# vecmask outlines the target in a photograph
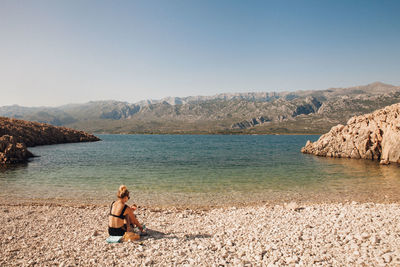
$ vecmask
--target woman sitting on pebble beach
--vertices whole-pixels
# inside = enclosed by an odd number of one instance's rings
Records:
[[[108,230],[110,236],[124,236],[125,232],[130,231],[131,225],[137,226],[142,233],[144,233],[144,229],[137,219],[133,212],[137,209],[136,205],[129,206],[125,204],[130,198],[129,193],[125,185],[120,185],[119,189],[117,194],[118,200],[113,202],[110,208]]]

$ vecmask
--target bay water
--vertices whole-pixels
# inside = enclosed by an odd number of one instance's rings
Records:
[[[381,166],[377,161],[325,158],[302,154],[300,150],[307,140],[315,141],[320,136],[314,135],[99,135],[101,142],[64,144],[29,148],[36,156],[27,164],[0,169],[0,197],[4,199],[18,198],[28,201],[53,201],[104,204],[115,198],[119,185],[125,184],[131,192],[134,202],[140,205],[163,206],[216,206],[296,201],[301,202],[369,201],[380,202],[397,202],[400,198],[400,169],[398,165]]]

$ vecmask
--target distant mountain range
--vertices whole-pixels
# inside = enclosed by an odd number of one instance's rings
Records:
[[[212,96],[170,97],[159,100],[147,100],[132,104],[126,102],[112,101],[98,101],[81,104],[73,104],[56,107],[24,107],[16,105],[0,107],[0,116],[9,117],[48,123],[58,126],[63,126],[96,133],[108,133],[187,134],[191,133],[204,134],[255,134],[268,133],[272,134],[323,133],[338,123],[345,123],[350,117],[370,112],[388,105],[400,102],[400,86],[395,86],[378,82],[367,85],[347,88],[334,88],[323,90],[318,90],[287,92],[269,92],[220,94]]]

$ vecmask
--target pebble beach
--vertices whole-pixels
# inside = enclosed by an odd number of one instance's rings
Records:
[[[133,242],[110,244],[106,243],[108,206],[75,205],[43,203],[39,204],[13,204],[3,201],[0,205],[0,266],[148,266],[285,266],[400,266],[400,204],[355,203],[357,202],[301,205],[294,202],[280,205],[268,204],[254,206],[187,209],[147,207],[139,207],[136,213],[139,220],[147,225],[148,236]]]

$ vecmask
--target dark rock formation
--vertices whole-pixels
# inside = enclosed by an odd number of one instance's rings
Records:
[[[231,127],[233,129],[245,129],[256,126],[257,125],[263,124],[263,123],[271,121],[271,119],[260,116],[262,117],[254,118],[250,119],[252,120],[247,121],[247,120],[233,124]]]
[[[313,154],[318,156],[335,157],[378,160],[383,164],[387,164],[390,162],[395,162],[400,163],[400,103],[381,109],[369,114],[353,117],[349,120],[345,126],[340,124],[334,127],[327,133],[321,136],[318,141],[313,143],[308,141],[305,147],[301,148],[301,152],[306,153]]]
[[[66,128],[64,127],[58,127],[47,124],[0,117],[0,164],[2,164],[25,162],[28,158],[34,156],[25,147],[30,146],[47,145],[64,143],[100,141],[100,139],[93,135],[84,132]]]
[[[293,112],[292,116],[294,117],[304,114],[302,115],[307,115],[311,113],[317,113],[322,104],[318,100],[313,97],[309,97],[306,99],[306,103],[297,107],[295,111]]]
[[[1,137],[0,138],[0,164],[20,163],[25,162],[28,158],[33,156],[31,152],[28,151],[26,145],[23,143],[17,143],[16,139],[13,136],[5,135]]]

